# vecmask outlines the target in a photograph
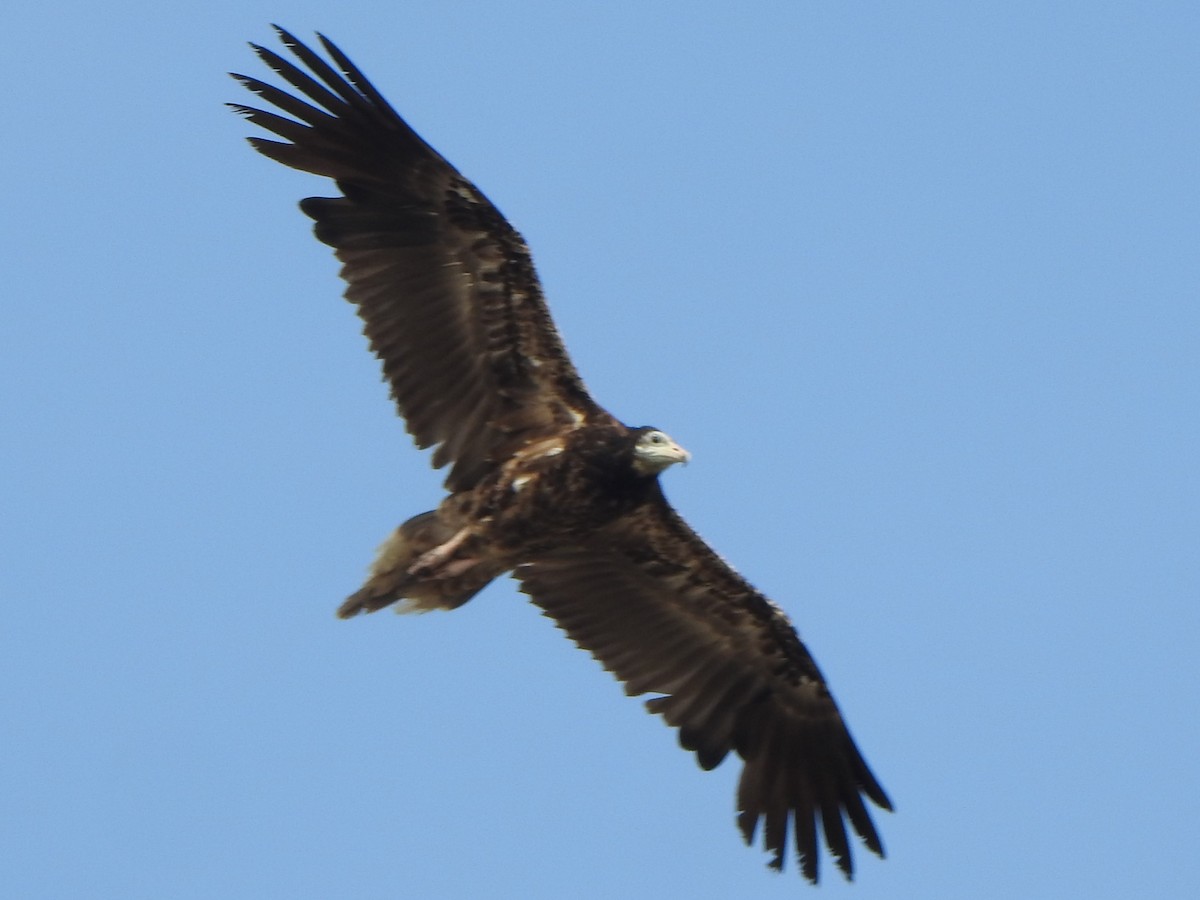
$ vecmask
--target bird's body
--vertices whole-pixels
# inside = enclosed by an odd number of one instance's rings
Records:
[[[689,455],[660,429],[627,427],[591,398],[569,359],[548,312],[526,243],[485,196],[414,132],[344,54],[321,37],[337,68],[282,30],[282,40],[306,70],[261,46],[254,49],[300,96],[246,76],[234,77],[285,115],[235,104],[237,111],[284,141],[251,138],[254,148],[282,164],[335,179],[342,196],[303,200],[318,238],[336,249],[345,281],[398,408],[418,446],[434,448],[433,465],[449,467],[443,503],[404,522],[380,549],[366,583],[339,608],[343,618],[391,606],[419,611],[460,607],[497,576],[511,571],[535,604],[624,683],[627,694],[657,694],[646,705],[679,730],[680,743],[710,769],[734,750],[745,762],[738,790],[738,826],[749,843],[760,825],[773,868],[782,868],[790,831],[802,873],[817,880],[818,831],[845,875],[853,873],[846,823],[879,856],[884,852],[863,798],[889,810],[890,802],[858,751],[815,663],[785,615],[709,548],[666,501],[657,476]]]
[[[407,610],[459,607],[498,575],[515,569],[521,562],[560,547],[575,544],[655,498],[658,467],[639,472],[635,462],[639,438],[661,439],[666,449],[663,460],[683,461],[687,454],[656,428],[628,429],[616,422],[596,425],[581,424],[563,434],[530,441],[471,488],[451,494],[436,509],[409,519],[381,546],[367,583],[338,609],[343,618],[403,601]]]

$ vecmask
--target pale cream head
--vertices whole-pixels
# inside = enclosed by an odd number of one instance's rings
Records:
[[[634,446],[633,468],[640,475],[657,475],[675,463],[687,463],[692,455],[662,431],[651,429],[640,435]]]

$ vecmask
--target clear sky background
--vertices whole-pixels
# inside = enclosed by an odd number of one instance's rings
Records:
[[[256,156],[242,139],[255,131],[220,105],[248,98],[224,72],[264,73],[244,41],[273,42],[269,21],[335,38],[423,135],[487,193],[528,238],[569,349],[597,399],[628,422],[658,424],[694,452],[694,464],[665,476],[670,498],[722,554],[789,612],[832,683],[857,740],[898,807],[877,817],[890,859],[860,853],[854,886],[825,868],[821,896],[866,898],[1194,898],[1199,890],[1200,630],[1200,8],[1193,2],[339,3],[24,3],[4,13],[3,278],[0,697],[0,866],[7,896],[32,898],[789,897],[811,895],[793,868],[775,877],[733,827],[736,761],[704,774],[666,728],[502,580],[456,613],[336,621],[333,614],[393,525],[438,501],[440,479],[397,422],[326,248],[315,241],[295,202],[332,187]]]

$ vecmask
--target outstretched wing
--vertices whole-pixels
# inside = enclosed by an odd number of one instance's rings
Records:
[[[290,118],[239,104],[230,104],[250,121],[285,140],[249,139],[262,154],[288,166],[334,179],[343,197],[304,199],[300,208],[316,221],[315,236],[335,248],[347,283],[346,298],[355,304],[400,411],[419,447],[436,446],[433,465],[453,464],[446,483],[450,490],[469,489],[496,460],[504,459],[529,439],[610,416],[591,399],[570,361],[550,318],[526,243],[485,196],[424,141],[400,117],[353,63],[323,36],[319,39],[338,69],[280,28],[280,39],[308,71],[267,49],[252,44],[259,57],[295,89],[295,95],[248,76],[233,75],[246,87]]]
[[[772,866],[782,869],[790,820],[801,871],[813,883],[818,877],[818,824],[839,868],[850,878],[853,869],[846,820],[870,850],[883,857],[883,847],[862,797],[889,811],[890,801],[859,752],[817,666],[784,614],[742,579],[674,512],[660,492],[656,501],[600,531],[580,545],[541,555],[516,569],[523,590],[572,638],[624,682],[627,694],[659,693],[646,706],[678,729],[681,745],[696,752],[700,766],[711,770],[733,749],[745,760],[738,790],[739,827],[750,844],[762,819],[765,849],[773,853]]]

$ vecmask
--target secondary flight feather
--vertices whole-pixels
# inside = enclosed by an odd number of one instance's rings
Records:
[[[535,604],[622,682],[630,695],[653,693],[647,707],[679,730],[679,742],[710,770],[734,750],[744,763],[737,794],[738,826],[749,844],[759,832],[775,869],[782,869],[790,838],[803,875],[814,883],[818,877],[818,834],[847,878],[853,873],[849,828],[881,858],[883,847],[864,800],[890,811],[891,803],[859,752],[818,668],[785,615],[728,566],[670,506],[659,485],[659,474],[690,455],[657,427],[627,427],[591,398],[565,351],[550,316],[525,241],[484,195],[409,127],[354,64],[330,40],[317,36],[333,64],[280,28],[279,36],[295,62],[259,45],[250,46],[293,92],[245,75],[233,76],[276,112],[232,103],[236,111],[279,139],[250,138],[253,148],[279,163],[334,180],[342,196],[301,201],[319,239],[335,249],[347,287],[396,404],[418,446],[433,448],[434,467],[449,466],[442,504],[403,523],[380,548],[366,583],[337,610],[344,618],[394,605],[402,610],[456,609],[501,574],[512,573]]]

